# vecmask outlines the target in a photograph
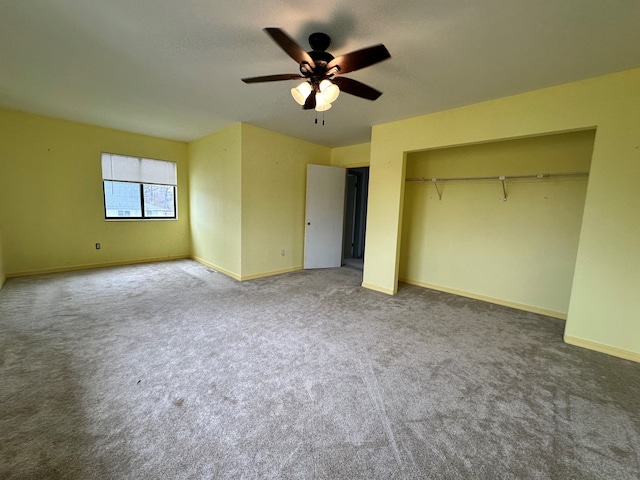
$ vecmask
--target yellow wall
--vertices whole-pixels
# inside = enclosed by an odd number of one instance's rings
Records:
[[[331,149],[245,124],[242,127],[242,280],[270,274],[301,269],[303,264],[306,184],[306,164],[330,165],[331,159]]]
[[[565,319],[568,308],[587,185],[587,177],[551,177],[543,179],[515,179],[506,181],[507,197],[505,202],[501,182],[496,180],[455,182],[439,182],[442,200],[432,182],[406,182],[405,189],[399,277],[403,281],[488,300]],[[594,130],[432,150],[407,155],[406,178],[442,178],[523,175],[542,173],[588,172],[593,148]]]
[[[303,261],[306,167],[308,163],[331,164],[331,149],[243,124],[238,124],[189,144],[159,139],[7,110],[0,110],[0,173],[0,229],[3,235],[0,253],[4,253],[4,263],[0,262],[0,277],[124,263],[191,256],[237,279],[245,279],[301,268]],[[178,221],[104,221],[100,155],[102,151],[174,161],[178,163]],[[101,242],[102,249],[95,250],[95,242]]]
[[[4,267],[6,276],[104,265],[189,256],[189,209],[186,144],[3,109],[0,109],[0,228],[3,233]],[[100,152],[109,152],[178,162],[178,221],[105,221]],[[95,250],[95,242],[101,242],[102,249]]]
[[[343,147],[333,148],[331,151],[331,165],[346,168],[353,168],[367,166],[369,165],[369,161],[371,149],[371,143],[364,143],[355,145]]]
[[[237,279],[241,277],[241,224],[242,196],[241,187],[241,125],[238,124],[188,144],[191,226],[192,247],[191,252],[193,257]]]
[[[3,246],[2,245],[2,231],[0,228],[0,289],[2,288],[6,279],[6,276],[4,266]]]
[[[330,149],[245,124],[238,124],[189,144],[189,169],[191,197],[192,257],[239,280],[243,280],[300,269],[303,262],[306,167],[308,163],[329,164],[331,157]]]
[[[640,191],[638,187],[640,176],[640,68],[614,74],[373,127],[372,134],[366,256],[363,285],[393,294],[397,287],[406,152],[442,147],[523,137],[597,127],[565,335],[565,341],[640,361],[640,329],[638,325],[640,274]]]
[[[193,255],[237,278],[248,278],[297,268],[302,264],[304,192],[302,169],[308,162],[342,166],[371,165],[364,286],[391,294],[396,291],[401,255],[401,232],[408,152],[597,128],[571,291],[565,337],[568,342],[640,361],[640,331],[638,325],[640,274],[640,194],[638,188],[640,177],[640,69],[624,72],[373,127],[371,143],[331,150],[245,125],[237,125],[187,145],[182,143],[0,109],[0,227],[4,265],[0,267],[0,277],[15,275]],[[108,222],[104,220],[100,157],[102,151],[175,161],[178,165],[178,221]],[[564,305],[549,303],[545,308],[564,310]],[[507,209],[518,198],[513,190]],[[94,243],[101,242],[102,250],[95,250]],[[283,248],[286,256],[278,258]]]

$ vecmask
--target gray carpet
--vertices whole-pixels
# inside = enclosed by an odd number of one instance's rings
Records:
[[[0,478],[7,479],[148,479],[209,478],[410,479],[526,479],[638,479],[640,475],[640,365],[563,344],[563,321],[407,285],[394,297],[360,288],[361,272],[350,268],[298,272],[240,283],[188,260],[9,279],[0,294]]]

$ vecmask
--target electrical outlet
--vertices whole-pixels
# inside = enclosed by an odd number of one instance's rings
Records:
[[[95,246],[96,250],[99,250],[101,248],[101,244],[100,243],[96,243]]]
[[[281,250],[281,256],[285,256],[285,250],[283,250],[285,249]]]

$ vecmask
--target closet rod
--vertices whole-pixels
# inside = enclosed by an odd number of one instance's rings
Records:
[[[572,172],[570,173],[561,173],[547,174],[543,173],[526,175],[498,176],[472,177],[460,177],[438,178],[427,178],[423,177],[415,178],[406,178],[406,182],[432,182],[457,181],[484,180],[498,180],[502,181],[510,179],[519,179],[534,178],[538,179],[554,177],[584,176],[588,176],[589,172]]]

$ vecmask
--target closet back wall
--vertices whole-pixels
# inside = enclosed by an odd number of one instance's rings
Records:
[[[566,319],[588,180],[587,176],[559,176],[540,179],[509,179],[505,181],[507,200],[503,199],[503,187],[499,180],[444,181],[438,183],[442,199],[432,182],[407,182],[405,188],[399,277],[402,281]],[[592,130],[417,152],[407,154],[406,178],[442,178],[528,175],[541,173],[556,174],[589,171],[595,134]]]

